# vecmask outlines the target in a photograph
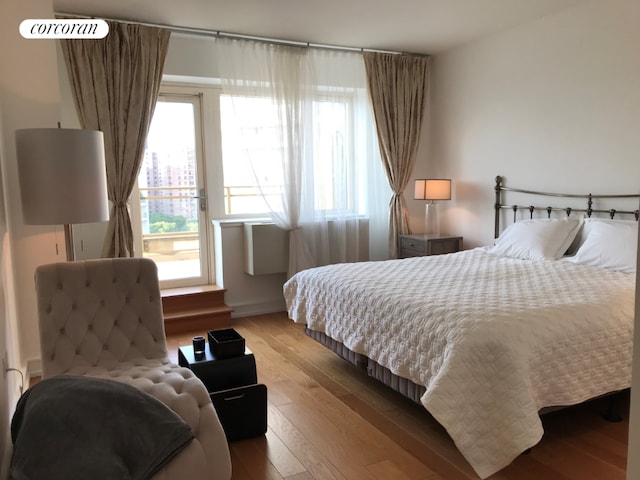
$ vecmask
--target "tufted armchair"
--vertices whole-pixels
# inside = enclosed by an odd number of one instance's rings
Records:
[[[43,378],[61,374],[83,375],[106,378],[129,384],[159,399],[181,417],[192,428],[195,439],[155,476],[154,480],[193,478],[229,479],[231,475],[230,455],[225,435],[206,389],[200,380],[189,370],[171,363],[167,351],[161,300],[156,265],[152,260],[136,258],[114,258],[50,264],[38,267],[35,274],[40,332]]]

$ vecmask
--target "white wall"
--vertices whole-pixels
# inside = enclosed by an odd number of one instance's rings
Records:
[[[0,171],[0,236],[2,240],[0,244],[0,273],[0,293],[0,366],[5,357],[9,357],[8,352],[12,344],[17,344],[17,335],[11,333],[10,317],[8,313],[5,291],[7,289],[3,273],[7,271],[5,259],[9,257],[9,252],[5,252],[4,245],[7,232],[6,219],[4,213],[4,202],[2,196],[1,168]],[[13,409],[12,406],[15,402],[15,395],[11,395],[12,385],[2,365],[0,372],[0,478],[5,478],[5,471],[9,460],[10,444],[9,427]],[[2,135],[0,135],[0,167],[4,156],[4,148]],[[2,113],[0,108],[0,132],[2,129]]]
[[[638,3],[627,0],[597,0],[587,2],[559,13],[438,56],[434,59],[432,75],[431,146],[429,168],[452,178],[454,183],[454,196],[442,221],[446,230],[463,235],[466,247],[488,244],[493,239],[492,208],[494,201],[492,187],[495,175],[505,175],[507,184],[524,188],[587,193],[638,192],[640,184],[640,167],[637,137],[640,123],[640,57],[637,50],[640,40],[637,18]]]
[[[0,325],[5,333],[5,343],[0,344],[0,353],[7,349],[10,367],[18,368],[25,372],[28,361],[39,358],[39,347],[36,305],[33,275],[36,265],[64,259],[64,241],[62,233],[51,228],[26,226],[22,223],[22,217],[15,151],[14,131],[19,128],[56,127],[59,119],[59,100],[55,49],[53,40],[25,40],[19,35],[18,26],[24,18],[53,18],[52,0],[31,0],[27,2],[19,2],[12,0],[0,0],[0,100],[2,119],[0,123],[0,165],[2,169],[2,193],[6,215],[6,232],[2,238],[2,293],[4,304],[0,312]],[[7,424],[5,415],[12,412],[19,392],[10,387],[6,398],[9,412],[3,409],[0,434],[4,440],[7,435]],[[62,245],[60,255],[56,255],[56,236]],[[9,377],[9,385],[19,383],[19,378]]]

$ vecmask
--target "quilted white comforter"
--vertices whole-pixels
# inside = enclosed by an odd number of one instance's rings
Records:
[[[595,396],[630,387],[635,285],[635,276],[561,261],[526,261],[497,256],[480,248],[454,254],[377,262],[332,265],[303,271],[292,277],[283,288],[290,318],[326,334],[356,352],[365,355],[400,376],[427,387],[421,400],[426,409],[444,426],[462,453],[480,477],[485,478],[511,463],[521,452],[537,444],[544,431],[537,411],[544,407],[575,404]]]

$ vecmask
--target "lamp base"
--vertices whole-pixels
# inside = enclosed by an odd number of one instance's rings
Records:
[[[424,233],[434,235],[440,235],[440,225],[439,221],[437,204],[432,201],[426,204],[425,215],[425,224]]]
[[[75,261],[75,251],[73,235],[73,228],[72,224],[64,224],[65,242],[65,246],[67,261]]]

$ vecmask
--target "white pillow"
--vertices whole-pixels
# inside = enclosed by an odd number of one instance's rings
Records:
[[[635,273],[636,267],[638,233],[638,223],[634,221],[612,220],[606,219],[590,218],[585,221],[585,239],[575,255],[565,260],[579,264],[595,266],[630,273]]]
[[[633,225],[637,227],[638,223],[634,220],[625,220],[595,217],[584,217],[582,228],[578,232],[575,239],[569,249],[566,255],[574,255],[585,241],[589,234],[591,225],[595,222],[599,222],[622,225],[623,224]]]
[[[509,257],[527,260],[536,260],[549,259],[556,260],[562,257],[573,241],[582,224],[582,218],[568,217],[561,219],[537,219],[523,220],[509,225],[498,238],[493,247],[489,247],[489,252]]]

